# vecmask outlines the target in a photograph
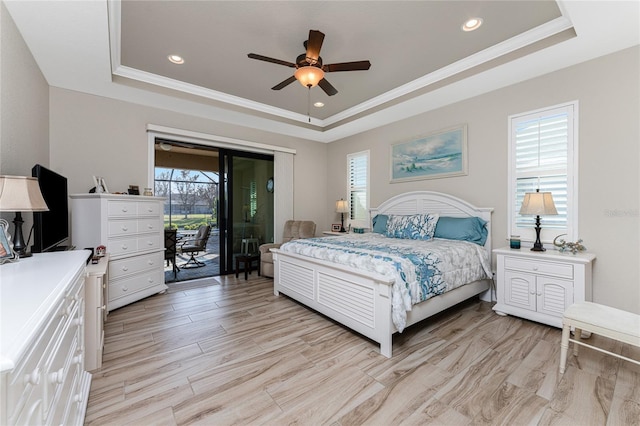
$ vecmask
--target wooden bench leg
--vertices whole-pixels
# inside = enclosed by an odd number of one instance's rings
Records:
[[[559,371],[560,369],[560,374],[564,374],[566,365],[566,361],[568,349],[570,332],[570,325],[563,325],[561,344],[560,364]],[[574,347],[576,346],[578,345],[574,345]]]

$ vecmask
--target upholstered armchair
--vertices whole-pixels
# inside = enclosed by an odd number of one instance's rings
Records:
[[[316,224],[312,221],[300,221],[288,220],[285,224],[283,232],[283,243],[296,239],[305,238],[311,238],[315,236]],[[270,244],[264,244],[259,247],[261,265],[260,266],[260,272],[262,276],[273,277],[274,275],[273,255],[270,251],[271,248],[279,248],[281,244],[268,243]]]

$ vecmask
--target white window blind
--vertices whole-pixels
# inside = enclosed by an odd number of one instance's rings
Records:
[[[347,155],[348,173],[348,193],[350,208],[350,217],[352,225],[364,227],[368,226],[368,197],[369,175],[369,151],[366,151]]]
[[[575,111],[577,104],[572,103],[564,105],[510,117],[510,156],[511,160],[510,175],[510,226],[509,233],[520,235],[525,239],[532,239],[535,216],[521,216],[519,211],[526,192],[534,192],[538,189],[542,192],[551,192],[559,215],[542,216],[543,241],[551,241],[555,235],[566,233],[572,238],[575,227],[575,195],[577,191],[574,178],[575,173],[574,154],[576,146]]]

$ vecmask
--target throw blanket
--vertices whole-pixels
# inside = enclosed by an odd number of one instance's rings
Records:
[[[395,280],[392,289],[392,320],[398,331],[402,332],[406,325],[406,312],[411,310],[413,305],[471,282],[491,277],[490,263],[485,249],[474,243],[441,239],[435,239],[426,241],[406,239],[389,238],[377,233],[351,234],[343,236],[293,240],[282,245],[281,250],[352,267],[361,270],[373,272]]]

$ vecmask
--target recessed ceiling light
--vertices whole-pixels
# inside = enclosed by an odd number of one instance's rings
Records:
[[[320,108],[324,107],[325,104],[322,102],[315,102],[314,105],[314,107]]]
[[[477,17],[475,17],[467,20],[462,26],[462,30],[465,31],[473,31],[479,28],[482,24],[482,19]]]
[[[176,64],[182,64],[185,62],[183,58],[181,56],[172,54],[170,55],[168,55],[168,60],[173,63]]]

